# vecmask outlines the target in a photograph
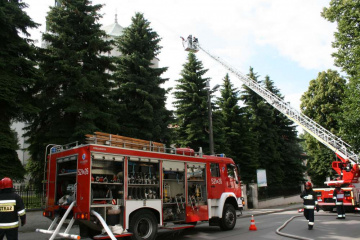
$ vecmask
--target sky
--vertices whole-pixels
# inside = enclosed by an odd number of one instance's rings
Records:
[[[185,38],[190,34],[197,37],[201,46],[212,54],[231,65],[235,69],[244,74],[248,74],[250,65],[259,76],[259,80],[263,80],[267,74],[291,106],[299,110],[301,96],[307,89],[311,80],[316,78],[319,72],[329,69],[339,70],[335,67],[331,55],[335,50],[331,45],[334,40],[335,23],[331,23],[321,17],[321,12],[324,7],[328,7],[331,0],[196,0],[93,0],[92,4],[105,4],[101,11],[103,17],[99,22],[105,26],[114,23],[116,13],[119,24],[123,27],[128,27],[131,23],[131,18],[138,12],[143,13],[145,18],[150,22],[150,26],[162,39],[160,43],[162,47],[161,52],[158,56],[160,67],[168,67],[168,71],[161,76],[170,80],[163,86],[166,88],[175,86],[188,54],[183,48],[180,36]],[[42,24],[38,29],[30,30],[32,39],[41,41],[41,33],[45,31],[45,18],[50,6],[54,5],[55,0],[22,0],[30,6],[25,10],[35,22]],[[210,83],[211,87],[223,83],[223,79],[228,71],[222,66],[203,52],[199,51],[196,56],[203,64],[204,68],[209,70],[205,76],[211,78]],[[235,87],[241,89],[242,83],[236,76],[230,74],[230,79]],[[172,109],[173,94],[169,94],[167,106]]]

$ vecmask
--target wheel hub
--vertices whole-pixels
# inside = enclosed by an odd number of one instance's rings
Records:
[[[146,239],[147,238],[152,234],[152,224],[148,219],[142,218],[138,223],[137,230],[139,234],[139,236]]]

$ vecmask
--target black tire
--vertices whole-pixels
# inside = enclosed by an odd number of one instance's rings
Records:
[[[94,236],[100,235],[102,232],[103,231],[99,231],[91,228],[88,228],[88,237],[92,239],[94,239]]]
[[[79,230],[80,234],[79,234],[81,238],[85,238],[89,237],[88,228],[85,224],[81,223],[79,223]]]
[[[94,236],[101,234],[101,231],[93,229],[82,223],[79,223],[80,237],[83,238],[88,238],[86,237],[93,239],[94,239]]]
[[[189,222],[188,224],[195,226],[197,225],[197,222]]]
[[[131,217],[129,227],[130,232],[134,234],[131,237],[132,240],[141,240],[145,239],[147,240],[151,240],[155,239],[156,235],[157,235],[158,225],[156,218],[152,212],[148,210],[140,210],[137,212]]]
[[[224,207],[222,217],[222,219],[220,219],[220,229],[224,231],[231,230],[235,227],[236,223],[236,212],[234,206],[230,204],[225,204]]]

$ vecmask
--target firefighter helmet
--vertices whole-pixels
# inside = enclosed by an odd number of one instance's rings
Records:
[[[4,189],[3,188],[3,182],[4,181],[0,180],[0,190]]]
[[[308,181],[309,182],[306,182],[305,186],[308,187],[312,188],[312,183]]]
[[[12,188],[13,188],[13,182],[10,178],[6,177],[2,179],[2,183],[3,189]]]

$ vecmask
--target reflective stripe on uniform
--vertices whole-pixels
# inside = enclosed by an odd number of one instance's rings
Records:
[[[0,200],[0,206],[3,205],[12,205],[10,206],[16,205],[16,200]]]
[[[314,225],[314,222],[308,222],[308,225]]]
[[[18,210],[18,215],[21,216],[25,215],[26,213],[24,208],[23,210],[19,211]]]
[[[0,229],[5,229],[18,227],[18,221],[10,223],[0,223]]]
[[[315,206],[313,205],[304,205],[304,209],[315,209]]]
[[[308,196],[304,196],[303,199],[312,200],[313,199],[313,195],[306,195]]]

